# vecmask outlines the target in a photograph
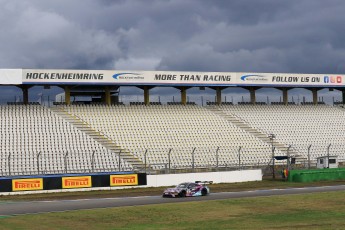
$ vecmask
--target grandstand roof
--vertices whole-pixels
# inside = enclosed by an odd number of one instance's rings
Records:
[[[244,87],[248,86],[267,87],[300,87],[311,88],[318,87],[322,88],[337,87],[345,87],[345,75],[329,74],[306,74],[284,73],[262,73],[240,72],[192,72],[160,71],[108,70],[82,70],[60,69],[0,69],[0,85],[93,85],[131,85],[138,86],[142,85],[163,86],[226,86],[235,86]]]

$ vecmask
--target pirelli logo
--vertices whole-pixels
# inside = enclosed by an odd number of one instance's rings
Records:
[[[62,177],[62,188],[87,188],[92,187],[91,176],[84,176],[80,177]]]
[[[124,175],[110,175],[110,186],[121,186],[134,185],[138,185],[138,175],[136,174],[128,174]]]
[[[12,182],[12,190],[15,191],[27,191],[38,190],[42,190],[43,188],[43,179],[41,178],[36,178],[34,179],[13,179]]]

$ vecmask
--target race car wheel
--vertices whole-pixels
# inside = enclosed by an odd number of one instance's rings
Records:
[[[184,190],[182,190],[179,194],[180,197],[186,197],[186,191]]]
[[[205,189],[202,189],[201,194],[202,196],[206,196],[207,194],[207,189],[203,188]]]

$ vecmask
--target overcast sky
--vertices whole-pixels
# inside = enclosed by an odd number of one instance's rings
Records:
[[[345,74],[345,45],[344,40],[345,26],[345,0],[227,0],[127,0],[0,0],[0,68],[40,68],[95,69],[146,70],[202,71],[255,72],[327,73],[338,74]],[[21,94],[12,88],[1,88],[1,98],[7,100]],[[257,97],[262,101],[273,92],[279,99],[280,91],[268,90],[260,90]],[[338,91],[323,90],[319,94],[331,100],[332,96],[340,98]],[[228,98],[243,95],[248,98],[244,90],[227,90]],[[295,89],[290,95],[310,97],[310,92]],[[152,93],[161,94],[167,93],[174,95],[178,91],[171,89],[167,90],[157,89]],[[124,96],[142,91],[126,88],[122,90]],[[30,96],[34,101],[41,89],[37,87]],[[210,89],[202,92],[213,97],[214,92]],[[200,91],[193,89],[190,94],[198,94]],[[51,90],[52,94],[58,91]]]

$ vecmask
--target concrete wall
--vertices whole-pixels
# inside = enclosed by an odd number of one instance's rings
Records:
[[[231,171],[221,172],[211,172],[197,173],[175,174],[151,175],[147,176],[147,187],[154,187],[169,186],[178,184],[182,182],[206,181],[213,181],[213,183],[233,183],[237,182],[258,181],[262,181],[262,172],[259,168],[258,170]]]
[[[147,175],[147,185],[135,186],[111,187],[98,187],[94,188],[72,189],[65,189],[47,190],[33,191],[11,192],[6,192],[0,193],[0,195],[18,195],[44,193],[70,192],[83,191],[107,190],[128,189],[135,188],[152,187],[156,187],[173,186],[183,182],[206,181],[213,181],[213,183],[234,183],[239,182],[258,181],[262,181],[262,173],[261,168],[257,170],[229,171],[221,172],[211,172],[197,173],[175,174],[149,175]]]

